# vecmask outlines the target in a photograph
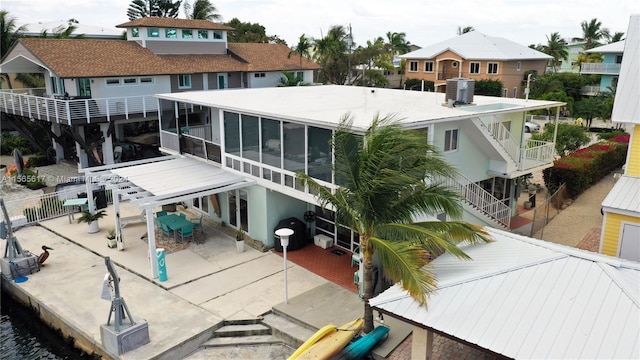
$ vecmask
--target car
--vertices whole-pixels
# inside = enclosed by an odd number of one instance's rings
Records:
[[[533,131],[537,131],[536,132],[540,131],[540,125],[536,123],[528,121],[525,124],[525,132],[529,133]]]

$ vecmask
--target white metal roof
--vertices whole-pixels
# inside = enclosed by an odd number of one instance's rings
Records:
[[[141,208],[152,207],[172,202],[177,202],[196,197],[218,193],[251,185],[254,181],[218,167],[201,161],[185,157],[180,157],[161,161],[156,161],[130,166],[109,169],[110,173],[118,176],[126,181],[125,185],[137,190],[140,195],[131,202],[139,204]]]
[[[631,123],[640,124],[640,15],[636,14],[631,16],[626,36],[624,52],[616,92],[612,114],[612,121],[617,122]]]
[[[631,359],[640,357],[640,263],[634,262],[533,239],[504,231],[486,228],[495,240],[491,243],[460,247],[474,259],[470,261],[461,260],[445,254],[432,261],[432,268],[438,279],[438,289],[428,300],[428,309],[420,306],[397,284],[369,301],[373,307],[423,327],[433,329],[510,358],[523,359],[541,358],[568,359]]]
[[[546,60],[551,59],[552,57],[539,51],[511,41],[504,38],[488,36],[478,31],[472,31],[455,37],[423,48],[400,56],[401,58],[410,59],[432,59],[445,51],[450,50],[456,53],[465,59],[474,60],[535,60],[539,59]]]
[[[623,53],[625,44],[625,40],[621,40],[621,41],[616,42],[596,47],[585,51],[587,53]]]
[[[559,102],[484,96],[474,96],[472,105],[459,106],[454,108],[446,107],[445,93],[424,92],[336,85],[216,90],[173,93],[155,95],[160,98],[206,106],[217,107],[227,110],[247,112],[275,118],[310,124],[328,128],[336,128],[345,114],[349,113],[354,117],[353,129],[367,129],[376,113],[382,116],[396,114],[403,124],[409,126],[428,121],[447,121],[483,115],[530,110],[565,105]]]
[[[619,212],[628,214],[628,215],[640,217],[640,178],[638,177],[623,175],[616,182],[614,186],[602,202],[602,206],[608,211]]]

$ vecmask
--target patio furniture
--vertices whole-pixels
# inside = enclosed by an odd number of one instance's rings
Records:
[[[191,237],[192,241],[193,239],[194,232],[193,229],[193,223],[192,225],[189,221],[189,224],[183,226],[182,228],[178,229],[178,232],[180,236],[182,242],[184,241],[185,237]]]
[[[86,210],[84,208],[88,201],[88,199],[86,198],[71,198],[73,199],[68,199],[63,203],[63,207],[67,208],[68,216],[70,225],[72,223],[72,219],[74,219],[74,213],[73,209],[75,206],[79,206],[81,211],[82,210]]]
[[[359,266],[360,262],[364,261],[363,260],[363,255],[361,254],[359,245],[354,247],[354,250],[352,255],[351,266]]]
[[[159,227],[163,234],[163,235],[171,237],[174,237],[175,240],[175,232],[169,228],[166,224],[162,223],[159,223]]]
[[[179,213],[178,215],[183,218],[186,219],[186,214],[182,213]]]
[[[168,214],[167,211],[160,211],[156,213],[156,217],[159,218],[167,215]]]
[[[178,230],[187,225],[191,225],[190,221],[176,214],[168,214],[168,215],[157,218],[157,222],[163,226],[165,226],[172,230],[174,235],[174,241],[178,242]]]

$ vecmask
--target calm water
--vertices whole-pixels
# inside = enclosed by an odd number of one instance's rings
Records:
[[[8,295],[2,292],[0,306],[0,359],[5,360],[66,359],[70,360],[81,359],[93,359],[89,355],[81,355],[80,351],[65,343],[61,336],[57,334],[41,322],[33,312],[17,303]]]

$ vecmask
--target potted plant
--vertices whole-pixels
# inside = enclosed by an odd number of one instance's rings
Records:
[[[244,231],[242,227],[240,227],[236,232],[236,237],[235,235],[236,240],[236,244],[237,250],[239,253],[242,252],[244,252],[244,241],[245,235]]]
[[[95,233],[99,231],[99,227],[98,220],[107,215],[105,210],[100,210],[95,213],[92,213],[88,210],[84,210],[81,215],[77,220],[78,223],[86,223],[89,225],[88,229],[88,233]]]
[[[109,248],[113,248],[116,247],[117,244],[116,239],[116,231],[113,227],[109,229],[106,236],[107,238],[107,244]]]

